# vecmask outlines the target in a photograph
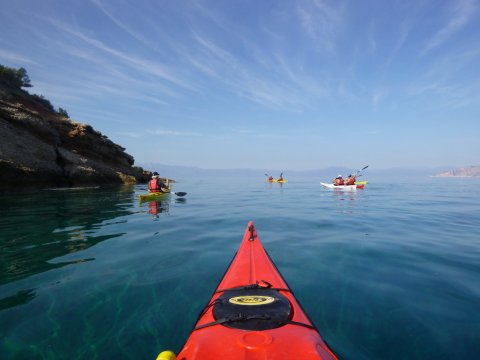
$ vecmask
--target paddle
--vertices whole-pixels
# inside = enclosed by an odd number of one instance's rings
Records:
[[[180,197],[182,197],[188,194],[185,192],[171,192],[171,193],[176,195]],[[160,178],[160,180],[166,180],[170,183],[175,183],[175,180],[166,178]]]
[[[360,175],[357,175],[362,171],[369,167],[369,165],[366,166],[356,172],[354,176],[356,177]]]
[[[167,181],[173,183],[177,182],[173,179],[165,178],[158,178],[163,181]]]
[[[369,165],[366,166],[356,172],[353,176],[355,178],[363,176],[361,175],[363,174],[358,174],[362,171],[369,167]],[[365,186],[363,185],[357,185],[358,188],[362,188]]]

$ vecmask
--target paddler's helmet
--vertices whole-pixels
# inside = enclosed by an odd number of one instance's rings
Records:
[[[153,172],[152,177],[153,178],[155,178],[159,176],[158,172]]]

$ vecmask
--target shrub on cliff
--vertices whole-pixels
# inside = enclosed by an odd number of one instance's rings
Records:
[[[20,90],[20,92],[28,96],[37,103],[46,109],[63,117],[70,118],[66,110],[60,107],[59,106],[58,112],[47,98],[42,95],[30,94],[21,88],[26,87],[32,87],[29,77],[26,70],[22,67],[18,69],[11,68],[0,64],[0,85],[3,85],[12,90]]]
[[[18,69],[16,69],[0,65],[0,82],[8,86],[16,89],[20,89],[23,87],[32,87],[31,83],[26,70],[22,67]]]
[[[33,100],[41,105],[46,109],[52,112],[55,112],[55,109],[51,102],[42,95],[33,94],[31,96]]]
[[[59,108],[57,113],[61,116],[67,118],[69,118],[69,116],[66,110],[60,107]]]

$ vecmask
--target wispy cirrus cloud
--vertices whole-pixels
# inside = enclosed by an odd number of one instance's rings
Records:
[[[198,137],[202,136],[202,134],[197,132],[187,132],[174,130],[162,129],[158,129],[156,130],[148,131],[149,134],[153,134],[159,136],[164,136],[183,137]]]
[[[143,134],[139,132],[118,132],[115,134],[122,136],[128,137],[136,139],[140,139],[144,137],[144,134]]]
[[[372,104],[374,109],[378,109],[377,108],[381,103],[388,95],[388,90],[384,88],[377,88],[379,89],[375,89],[372,95]]]
[[[0,49],[0,58],[2,58],[10,61],[15,63],[36,64],[38,64],[36,62],[29,58],[28,58],[21,54],[14,52]]]
[[[242,97],[246,98],[254,102],[276,109],[296,108],[304,106],[304,100],[299,97],[295,96],[296,88],[292,85],[288,85],[283,77],[281,82],[268,76],[270,72],[262,70],[262,67],[252,66],[251,59],[240,59],[233,54],[229,50],[218,45],[211,39],[195,33],[192,36],[197,45],[197,51],[194,56],[192,55],[188,57],[191,64],[206,75],[210,76],[223,83],[231,89],[231,91]]]
[[[480,48],[460,53],[454,53],[443,56],[431,64],[429,71],[410,85],[407,90],[407,94],[411,96],[426,95],[436,95],[442,98],[442,105],[448,107],[459,107],[468,105],[478,101],[480,90],[480,82],[474,77],[465,76],[474,72],[480,60]]]
[[[343,12],[343,6],[339,5],[335,6],[335,7],[323,0],[312,0],[297,6],[296,12],[298,17],[299,17],[301,26],[320,48],[328,52],[333,53],[335,50],[335,40],[340,27],[342,26]]]
[[[392,63],[392,62],[395,58],[404,45],[408,37],[410,32],[410,28],[407,22],[404,21],[404,22],[400,24],[399,32],[398,33],[398,37],[396,40],[395,45],[393,49],[389,55],[386,64],[388,65]]]
[[[116,49],[107,45],[101,41],[91,37],[85,33],[69,26],[65,23],[54,19],[45,19],[48,21],[55,27],[59,29],[94,48],[110,55],[112,60],[117,60],[128,66],[137,72],[144,73],[154,76],[182,88],[193,91],[197,91],[196,87],[192,83],[185,79],[173,69],[159,63],[143,58],[137,57],[125,52]]]
[[[134,30],[124,22],[120,21],[104,4],[101,0],[90,0],[94,5],[116,25],[123,30],[133,38],[142,43],[147,44],[148,42],[145,37],[139,32]]]
[[[440,46],[449,39],[457,32],[471,21],[477,9],[476,1],[472,0],[457,0],[451,10],[452,16],[448,20],[446,24],[429,39],[421,53],[423,55]]]

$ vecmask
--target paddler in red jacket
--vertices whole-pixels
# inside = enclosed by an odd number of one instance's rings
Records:
[[[349,185],[355,185],[355,183],[356,179],[354,175],[350,174],[347,178],[346,183],[344,184]]]
[[[153,172],[152,177],[148,184],[148,188],[149,192],[160,192],[163,190],[168,190],[169,187],[168,180],[167,178],[167,184],[165,184],[160,180],[159,175],[157,172]]]
[[[344,179],[343,179],[342,175],[338,175],[335,179],[332,180],[332,183],[337,186],[342,185],[346,184],[345,183]]]

